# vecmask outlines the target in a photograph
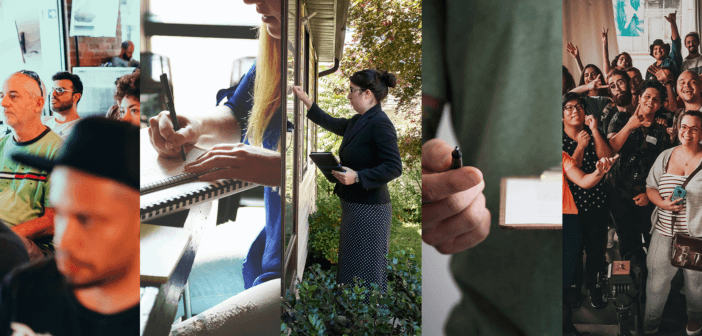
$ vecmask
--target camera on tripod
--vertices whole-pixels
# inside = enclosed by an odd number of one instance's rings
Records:
[[[608,266],[606,274],[598,273],[598,285],[602,288],[605,299],[612,301],[617,313],[617,317],[619,328],[618,336],[633,336],[630,330],[630,325],[629,320],[633,315],[635,335],[643,335],[643,308],[641,302],[641,298],[644,290],[643,277],[641,268],[637,266],[632,267],[631,261],[627,260],[614,261]]]

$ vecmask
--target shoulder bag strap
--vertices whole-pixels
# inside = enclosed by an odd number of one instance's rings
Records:
[[[684,189],[690,180],[701,170],[702,170],[702,163],[700,163],[696,169],[691,173],[682,185],[681,188]],[[677,212],[672,212],[671,225],[671,237],[674,236],[674,227],[676,222]],[[670,160],[670,157],[667,164],[666,162],[666,173],[667,171],[667,166]],[[672,158],[672,154],[671,152],[671,156]]]

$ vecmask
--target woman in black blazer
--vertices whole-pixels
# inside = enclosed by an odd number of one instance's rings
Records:
[[[342,212],[337,283],[350,283],[356,276],[366,281],[366,287],[371,283],[377,283],[384,292],[387,288],[386,263],[385,256],[388,252],[392,212],[392,208],[387,183],[401,175],[402,165],[394,126],[386,114],[381,109],[380,103],[387,95],[389,87],[394,87],[396,83],[395,76],[384,71],[370,69],[357,72],[350,78],[350,91],[347,97],[357,114],[350,119],[332,117],[320,109],[304,92],[300,86],[292,89],[308,109],[307,117],[314,122],[325,129],[343,137],[339,150],[339,155],[344,172],[333,172],[334,176],[339,180],[334,190],[341,200]]]

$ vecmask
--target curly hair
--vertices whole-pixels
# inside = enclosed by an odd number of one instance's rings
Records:
[[[134,97],[138,100],[140,96],[140,70],[136,69],[133,73],[120,77],[116,82],[116,91],[114,95],[114,99],[119,103],[125,96],[130,96]]]

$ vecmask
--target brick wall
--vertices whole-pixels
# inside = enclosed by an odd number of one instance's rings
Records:
[[[99,66],[120,53],[122,40],[121,33],[121,16],[118,14],[116,29],[116,37],[87,37],[83,36],[73,37],[69,37],[69,48],[70,52],[69,63],[69,70],[71,73],[74,66],[89,67]],[[66,0],[67,16],[67,25],[70,30],[70,24],[72,4],[72,0]],[[78,51],[76,54],[76,37],[78,41]],[[80,60],[75,59],[77,54]]]

